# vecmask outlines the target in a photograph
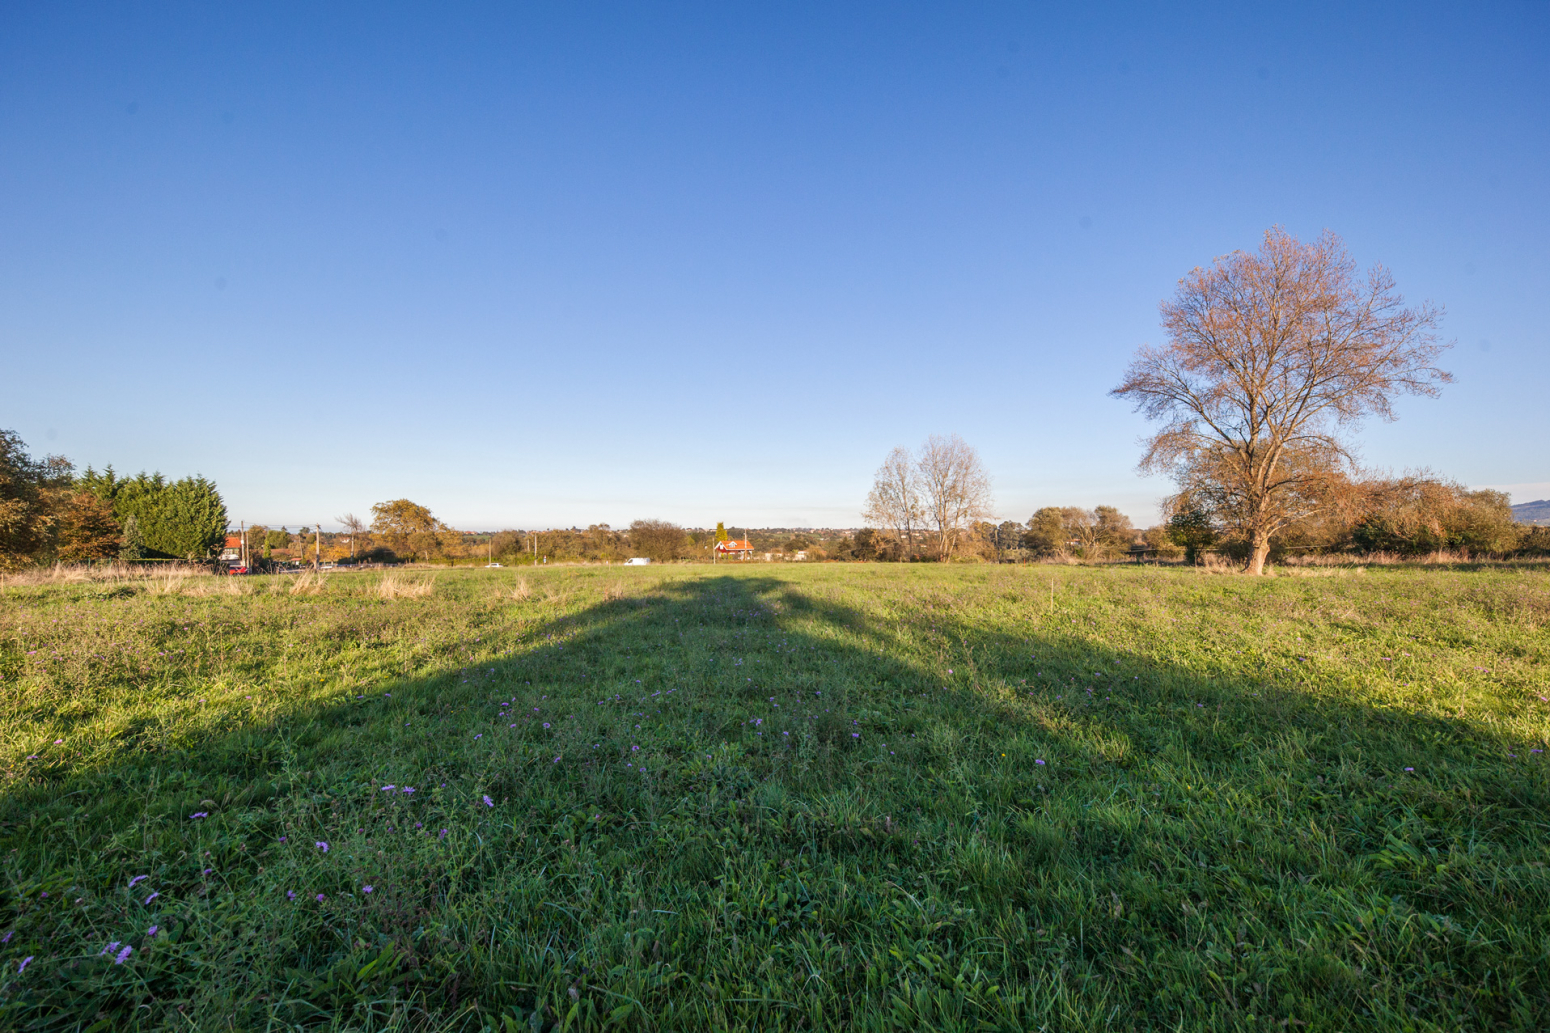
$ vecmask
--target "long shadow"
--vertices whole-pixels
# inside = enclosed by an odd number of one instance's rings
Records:
[[[467,662],[292,709],[280,718],[9,788],[0,806],[10,923],[37,956],[33,973],[0,986],[0,1020],[17,1028],[151,1028],[162,1023],[474,1029],[509,1021],[583,1028],[1087,1028],[1094,1025],[1249,1028],[1292,1022],[1375,1028],[1474,1017],[1503,1025],[1542,1015],[1550,992],[1536,957],[1550,898],[1539,829],[1550,798],[1545,777],[1494,759],[1514,748],[1491,729],[1393,711],[1098,647],[1079,633],[1033,622],[1018,633],[928,600],[915,621],[896,624],[780,577],[745,572],[663,579],[570,614],[491,608],[448,653]],[[93,950],[155,920],[160,929],[124,965]],[[163,900],[141,904],[124,883],[145,871]],[[1435,776],[1404,771],[1420,755]]]

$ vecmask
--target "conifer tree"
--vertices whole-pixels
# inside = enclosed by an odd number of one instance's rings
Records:
[[[729,539],[724,523],[718,522],[716,526],[716,542],[727,542]]]
[[[144,557],[146,549],[144,540],[140,530],[137,517],[132,514],[125,518],[123,524],[122,539],[123,543],[119,553],[120,559],[129,560],[138,560]]]

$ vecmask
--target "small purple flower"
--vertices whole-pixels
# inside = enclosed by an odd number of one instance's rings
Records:
[[[133,950],[133,946],[125,945],[116,956],[114,960],[114,965],[122,965],[129,957]]]
[[[204,875],[208,875],[213,872],[213,868],[205,868],[202,873]]]
[[[1412,767],[1406,767],[1405,766],[1404,771],[1413,773],[1415,769]]]
[[[640,747],[637,745],[633,745],[631,749],[632,749],[632,753],[633,752],[639,751]]]
[[[190,815],[190,819],[203,819],[208,817],[208,812],[195,812]]]
[[[294,890],[287,890],[286,895],[287,899],[293,901],[295,900],[297,895]]]
[[[474,736],[475,741],[481,738],[482,738],[482,733],[479,733]]]
[[[321,893],[316,895],[316,901],[322,903],[325,899],[325,895]]]
[[[438,837],[438,841],[443,839],[448,835],[449,829],[444,828],[439,831]]]
[[[98,956],[104,956],[117,950],[120,945],[120,941],[112,941],[107,944],[99,954]]]
[[[482,798],[485,805],[489,807],[493,808],[494,804],[493,800],[487,795],[484,795]]]
[[[849,734],[851,734],[853,738],[859,739],[861,737],[861,733],[857,732],[853,732]]]
[[[140,882],[148,879],[149,875],[140,875],[135,877],[129,882],[128,886],[131,890]]]
[[[557,763],[560,761],[561,757],[556,755],[553,759],[553,763]]]
[[[381,787],[381,791],[392,791],[397,787],[393,784],[388,784]]]
[[[546,729],[550,728],[551,726],[549,722],[543,722],[542,727]]]
[[[400,790],[404,794],[412,794],[415,792],[415,788],[410,786],[405,786]]]
[[[362,888],[363,893],[368,895],[374,892],[374,887],[370,885],[364,885]]]
[[[20,963],[17,971],[18,975],[22,973],[31,961],[33,960],[34,956],[26,956]]]
[[[1046,762],[1041,757],[1035,760],[1035,765],[1045,765]]]
[[[287,841],[287,837],[283,836],[279,837],[278,842],[279,842],[283,843]]]
[[[151,893],[144,901],[145,906],[149,904],[160,896],[159,890]]]
[[[147,931],[147,938],[153,938],[159,933],[159,926],[152,924]]]
[[[315,847],[325,853],[329,852],[329,843],[322,841],[315,842]]]
[[[14,929],[7,932],[3,938],[0,938],[0,944],[8,944],[14,935]]]
[[[54,743],[55,745],[59,745],[63,744],[64,740],[62,739],[56,739]]]

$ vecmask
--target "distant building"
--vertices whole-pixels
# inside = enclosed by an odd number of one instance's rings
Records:
[[[240,562],[242,557],[241,549],[242,540],[240,535],[226,535],[223,549],[220,558],[223,562]]]
[[[651,563],[651,559],[647,557],[631,557],[625,561],[625,565],[648,565]]]
[[[740,559],[747,559],[752,557],[754,550],[750,540],[729,540],[727,541],[718,541],[715,546],[715,553],[719,556],[723,556]]]

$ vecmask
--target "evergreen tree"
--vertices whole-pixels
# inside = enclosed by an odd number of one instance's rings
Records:
[[[727,542],[729,539],[724,523],[718,522],[716,526],[715,539],[718,543],[723,542]]]
[[[141,533],[138,520],[135,515],[131,514],[123,520],[122,545],[119,555],[120,559],[129,560],[138,560],[144,557],[146,550],[144,539]]]

